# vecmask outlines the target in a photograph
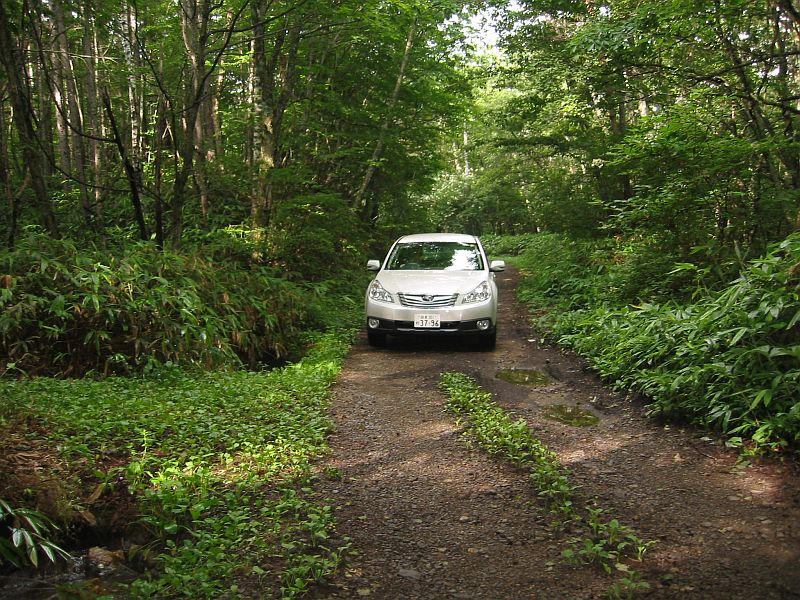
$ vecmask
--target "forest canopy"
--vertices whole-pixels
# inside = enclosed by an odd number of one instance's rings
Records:
[[[0,216],[6,246],[13,247],[20,234],[32,225],[54,237],[71,237],[102,245],[123,237],[180,245],[186,230],[210,230],[236,223],[263,234],[282,202],[303,194],[334,194],[366,223],[396,215],[412,192],[422,190],[442,166],[437,148],[449,124],[458,120],[469,85],[459,66],[463,53],[455,52],[463,36],[453,17],[463,9],[462,3],[247,0],[200,0],[116,2],[10,1],[0,7],[0,93],[0,184],[5,200]]]
[[[178,247],[190,232],[237,226],[263,245],[283,204],[318,194],[353,213],[372,233],[432,228],[488,233],[561,232],[590,237],[622,236],[638,251],[679,261],[721,263],[737,256],[756,256],[797,228],[800,157],[798,150],[800,12],[792,0],[669,2],[579,2],[523,1],[469,2],[265,0],[143,0],[135,2],[11,0],[0,7],[0,188],[4,197],[0,219],[7,248],[31,229],[104,247],[114,240],[141,239]],[[471,33],[477,14],[492,28]],[[499,49],[479,43],[495,30]]]

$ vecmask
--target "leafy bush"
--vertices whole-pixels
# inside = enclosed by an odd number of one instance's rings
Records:
[[[14,508],[4,500],[0,499],[0,565],[7,563],[15,567],[20,568],[28,565],[39,566],[39,554],[40,550],[51,562],[55,562],[60,558],[68,558],[68,554],[61,548],[50,541],[53,531],[57,529],[53,523],[44,515],[34,510],[23,508]]]
[[[618,304],[633,303],[645,301],[654,301],[688,296],[694,288],[695,280],[689,271],[675,271],[675,265],[688,258],[673,251],[665,250],[662,244],[652,239],[642,239],[635,242],[627,242],[620,248],[615,249],[604,272],[607,277],[605,298]],[[602,251],[595,256],[595,260],[602,260],[602,256],[609,254]]]
[[[533,244],[538,234],[530,233],[515,235],[501,235],[485,234],[481,236],[481,240],[488,254],[492,256],[504,256],[513,257],[518,256],[526,250],[529,244]]]
[[[356,215],[342,199],[337,196],[328,194],[315,194],[295,197],[280,203],[270,227],[269,243],[269,260],[280,272],[295,281],[314,282],[325,280],[357,268],[362,268],[366,260],[364,253],[367,237],[364,227]]]
[[[517,263],[524,276],[518,288],[518,294],[521,300],[534,306],[543,307],[557,306],[562,310],[586,307],[599,299],[602,293],[602,280],[600,276],[604,271],[604,266],[592,264],[592,252],[594,247],[591,242],[577,241],[560,234],[536,234],[527,244]]]
[[[158,250],[154,245],[143,243],[127,247],[118,257],[94,251],[80,251],[70,242],[34,237],[21,242],[15,251],[0,253],[0,354],[10,369],[34,373],[80,374],[91,369],[105,373],[138,370],[157,363],[171,363],[214,365],[269,360],[298,353],[301,346],[301,327],[306,315],[302,288],[274,275],[273,271],[263,266],[243,264],[240,256],[216,261],[204,258],[202,245],[180,254]]]
[[[800,403],[797,396],[800,381],[800,235],[794,234],[776,246],[763,258],[752,262],[733,283],[720,293],[711,293],[689,306],[647,304],[629,308],[596,308],[567,313],[555,326],[563,341],[589,357],[592,366],[604,376],[615,380],[622,386],[644,394],[652,400],[651,413],[690,421],[719,429],[737,442],[748,439],[758,446],[774,450],[797,449],[800,438]]]

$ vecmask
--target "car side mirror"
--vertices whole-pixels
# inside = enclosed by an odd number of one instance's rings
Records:
[[[490,272],[500,272],[505,271],[506,266],[505,261],[501,260],[495,260],[490,262]]]
[[[368,260],[367,265],[367,270],[370,271],[379,271],[381,267],[381,264],[379,260]]]

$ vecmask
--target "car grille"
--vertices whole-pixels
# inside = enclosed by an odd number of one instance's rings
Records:
[[[432,295],[408,294],[398,293],[400,303],[406,307],[421,308],[428,309],[449,307],[454,306],[458,296],[457,294],[451,295]]]

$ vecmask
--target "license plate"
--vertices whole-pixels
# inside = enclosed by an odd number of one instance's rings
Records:
[[[441,327],[440,316],[439,314],[432,314],[423,313],[414,315],[414,328],[426,328],[433,329]]]

